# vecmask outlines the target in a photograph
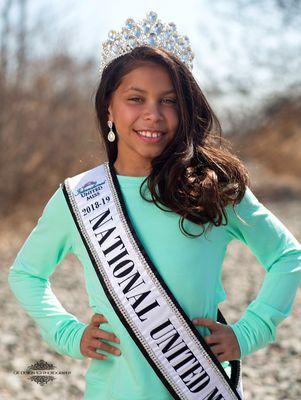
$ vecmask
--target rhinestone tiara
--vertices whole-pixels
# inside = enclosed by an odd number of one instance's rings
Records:
[[[142,21],[136,22],[130,17],[125,22],[125,26],[119,31],[111,30],[108,34],[108,39],[102,43],[102,51],[101,58],[100,75],[102,75],[103,69],[113,60],[129,52],[137,47],[146,45],[152,47],[163,49],[171,53],[181,61],[192,71],[194,55],[191,49],[189,39],[186,35],[182,36],[177,32],[176,25],[172,22],[165,24],[158,19],[157,13],[150,11]]]

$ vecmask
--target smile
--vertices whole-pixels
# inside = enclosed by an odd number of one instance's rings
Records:
[[[146,142],[156,143],[160,141],[165,134],[166,133],[160,132],[141,131],[134,131],[140,139]]]

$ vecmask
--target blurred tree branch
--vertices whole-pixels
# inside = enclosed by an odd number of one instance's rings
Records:
[[[1,61],[1,69],[0,73],[1,83],[1,89],[5,85],[7,73],[8,61],[8,38],[10,34],[10,22],[9,17],[12,6],[13,1],[11,0],[6,0],[4,3],[3,8],[1,14],[1,23],[2,27],[1,32],[1,51],[0,55]]]
[[[17,65],[16,82],[16,86],[19,87],[22,85],[23,80],[26,80],[27,61],[26,50],[27,26],[27,0],[18,0],[19,12],[18,34],[17,43],[18,48],[17,53]]]
[[[261,120],[261,107],[266,98],[281,96],[284,92],[291,96],[301,94],[301,0],[234,0],[230,2],[223,0],[216,0],[210,4],[209,18],[204,18],[200,23],[199,27],[200,37],[204,38],[199,57],[199,69],[205,84],[206,92],[221,109],[226,121],[227,130],[232,130],[234,121],[237,129],[248,117],[254,128]],[[219,66],[215,63],[218,58]]]

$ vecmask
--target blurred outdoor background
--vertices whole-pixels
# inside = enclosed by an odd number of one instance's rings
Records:
[[[121,28],[127,18],[143,19],[148,11],[154,10],[163,22],[175,22],[180,33],[189,35],[195,56],[194,74],[221,122],[224,134],[233,143],[233,150],[245,163],[251,175],[251,188],[260,201],[275,214],[300,241],[301,231],[301,0],[216,0],[154,1],[150,2],[113,0],[109,2],[96,0],[0,0],[1,59],[0,72],[0,175],[2,189],[0,193],[0,283],[1,330],[0,341],[0,399],[81,399],[84,391],[84,376],[90,360],[73,360],[55,353],[41,339],[34,324],[17,303],[7,284],[8,270],[22,244],[36,223],[46,203],[63,180],[96,165],[105,159],[94,113],[94,94],[99,80],[100,50],[109,30]],[[245,358],[243,364],[243,381],[247,400],[297,400],[301,398],[301,296],[299,291],[292,315],[279,326],[277,342]],[[247,305],[255,298],[264,274],[263,269],[249,249],[239,242],[231,242],[224,264],[224,284],[229,298],[221,307],[229,323],[239,319]],[[51,278],[54,291],[66,309],[87,323],[91,316],[80,263],[70,254],[61,264]],[[69,370],[72,374],[59,377],[45,386],[41,386],[13,373],[41,359],[54,363],[59,370]]]

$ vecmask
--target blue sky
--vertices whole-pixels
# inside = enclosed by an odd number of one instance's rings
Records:
[[[83,55],[88,55],[97,54],[100,50],[100,43],[106,39],[108,31],[115,28],[117,30],[124,25],[125,20],[130,17],[140,20],[143,19],[148,11],[152,10],[158,13],[158,17],[164,22],[175,22],[180,32],[189,36],[193,45],[197,45],[198,39],[196,29],[202,15],[205,14],[206,6],[202,12],[202,1],[190,0],[185,1],[185,7],[183,1],[176,2],[171,0],[155,0],[150,2],[146,2],[135,0],[126,1],[116,0],[109,1],[91,0],[79,1],[81,0],[52,0],[50,9],[45,0],[41,0],[38,7],[32,0],[31,7],[31,15],[36,17],[44,12],[46,7],[55,17],[54,25],[62,32],[72,32],[73,39],[76,44],[76,49]]]

